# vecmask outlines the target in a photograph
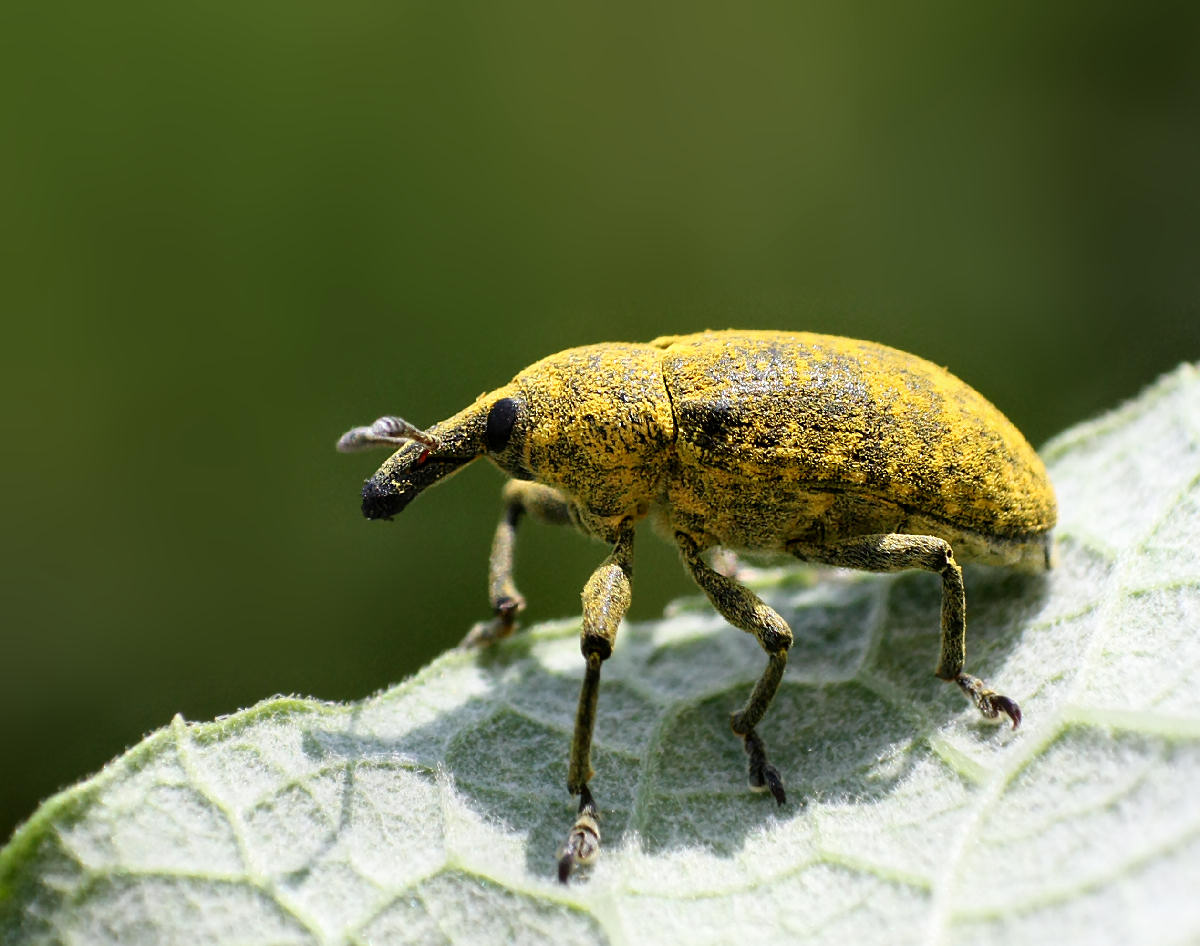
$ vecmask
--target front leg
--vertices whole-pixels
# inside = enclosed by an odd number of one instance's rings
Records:
[[[504,509],[493,539],[489,561],[488,596],[494,616],[490,621],[482,621],[474,625],[458,647],[466,649],[485,646],[510,635],[516,627],[516,616],[525,608],[525,600],[516,587],[513,578],[513,566],[517,527],[526,512],[537,521],[555,525],[572,524],[570,503],[553,488],[527,481],[509,480],[502,493]]]
[[[611,655],[619,623],[631,603],[634,523],[626,518],[618,527],[612,552],[591,576],[582,593],[583,619],[581,634],[581,649],[587,664],[578,706],[570,755],[567,785],[570,794],[581,796],[579,815],[572,827],[559,857],[558,874],[560,881],[566,883],[575,865],[590,863],[598,855],[600,840],[596,807],[587,783],[593,775],[590,756],[596,713],[601,663]]]

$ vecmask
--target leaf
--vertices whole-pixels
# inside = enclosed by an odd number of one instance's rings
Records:
[[[278,698],[208,724],[175,720],[95,776],[46,802],[0,854],[0,937],[6,943],[461,943],[465,942],[848,943],[1180,943],[1200,937],[1200,437],[1200,370],[1184,365],[1127,406],[1058,437],[1046,450],[1061,504],[1057,570],[1041,580],[990,570],[969,570],[970,667],[1021,700],[1026,720],[1019,732],[982,723],[958,692],[930,675],[937,648],[938,582],[930,576],[764,572],[753,584],[798,630],[786,680],[760,731],[789,786],[785,808],[745,789],[745,759],[727,724],[765,664],[753,638],[733,631],[700,599],[681,601],[658,623],[627,626],[604,672],[592,785],[601,808],[605,850],[599,865],[564,888],[554,880],[554,856],[575,811],[565,792],[566,756],[581,673],[575,620],[537,627],[483,654],[447,653],[406,683],[353,705]]]

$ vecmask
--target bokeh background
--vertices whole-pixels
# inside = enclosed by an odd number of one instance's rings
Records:
[[[352,700],[406,676],[459,638],[486,610],[485,571],[501,476],[483,463],[438,488],[389,525],[360,519],[358,487],[384,455],[341,457],[332,446],[344,429],[393,411],[423,425],[445,417],[542,355],[580,343],[729,326],[817,330],[873,338],[942,362],[993,399],[1035,441],[1120,401],[1181,360],[1200,357],[1200,5],[1163,3],[862,5],[656,3],[602,6],[545,2],[288,3],[10,5],[0,17],[4,458],[1,468],[0,840],[49,793],[82,777],[176,713],[202,720],[282,691]],[[517,559],[530,621],[575,613],[580,587],[604,550],[568,533],[528,527]],[[640,543],[633,618],[648,619],[689,586],[670,549],[647,534]]]

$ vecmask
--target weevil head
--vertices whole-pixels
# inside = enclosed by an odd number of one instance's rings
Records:
[[[422,440],[405,442],[362,486],[362,514],[369,519],[391,519],[425,490],[455,473],[490,449],[490,445],[507,445],[517,421],[514,403],[509,395],[510,386],[481,396],[473,405],[420,433]]]
[[[363,513],[368,519],[389,518],[404,509],[418,494],[484,454],[510,477],[541,482],[601,518],[620,518],[644,511],[652,500],[674,437],[674,421],[660,366],[661,352],[652,346],[612,343],[569,349],[530,365],[507,385],[485,394],[455,416],[422,432],[395,418],[382,418],[369,428],[354,428],[341,441],[342,450],[395,442],[393,435],[414,439],[402,445],[363,486]]]
[[[458,471],[485,452],[488,411],[496,397],[485,395],[465,410],[423,432],[427,442],[413,440],[400,446],[364,485],[362,492],[362,512],[367,519],[389,519],[400,512],[424,490]]]

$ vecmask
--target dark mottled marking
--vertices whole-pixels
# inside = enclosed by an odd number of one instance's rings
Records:
[[[702,449],[711,449],[723,443],[730,434],[737,435],[744,424],[728,400],[722,399],[701,404],[689,403],[685,404],[680,421]]]

